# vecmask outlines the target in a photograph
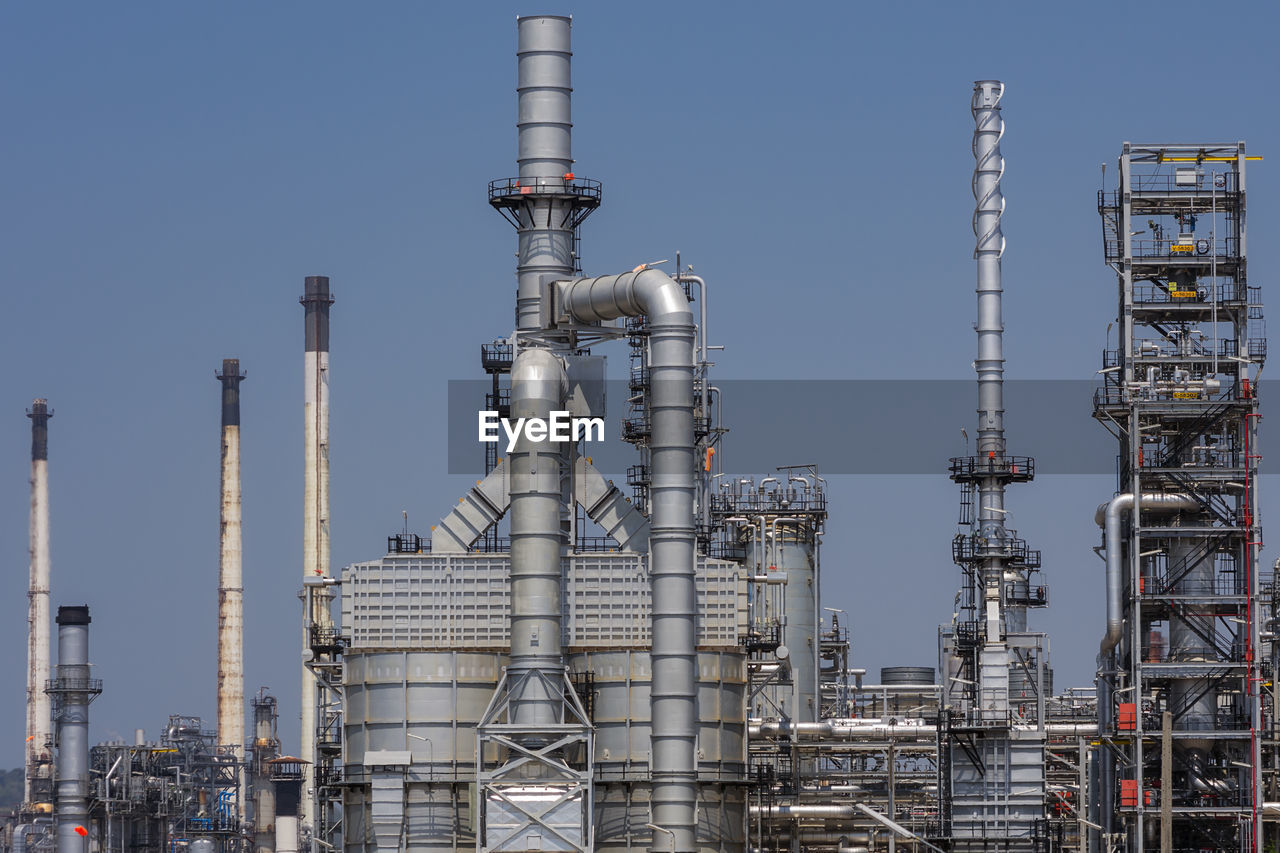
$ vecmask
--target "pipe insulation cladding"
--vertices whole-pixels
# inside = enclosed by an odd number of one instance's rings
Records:
[[[570,319],[587,324],[629,316],[646,316],[650,333],[651,490],[650,567],[652,591],[652,822],[670,833],[654,833],[651,850],[684,853],[696,850],[697,765],[695,532],[694,527],[695,459],[694,444],[694,322],[689,302],[681,286],[659,270],[647,269],[620,275],[578,279],[559,283],[559,302]]]
[[[518,109],[518,186],[524,203],[514,210],[517,223],[518,241],[516,325],[519,331],[534,332],[543,330],[551,326],[550,305],[551,282],[573,275],[577,264],[573,254],[576,223],[573,214],[577,203],[566,186],[572,178],[571,130],[571,18],[559,16],[534,16],[518,18],[517,75]]]
[[[518,689],[511,697],[511,723],[544,727],[558,723],[562,700],[564,663],[561,645],[562,581],[562,555],[566,543],[561,530],[562,482],[564,475],[561,445],[547,441],[534,441],[522,432],[510,454],[510,525],[511,641],[509,672]],[[520,351],[511,369],[511,417],[547,417],[550,412],[561,408],[569,387],[563,363],[546,349],[532,348]],[[525,678],[536,672],[539,677]]]
[[[47,760],[47,746],[52,740],[50,721],[50,700],[44,689],[50,677],[50,553],[48,455],[48,422],[53,414],[44,398],[36,398],[27,414],[32,423],[30,519],[29,524],[28,655],[26,711],[26,748],[24,802],[33,802],[33,779]]]
[[[218,595],[217,728],[218,744],[233,747],[238,761],[243,759],[244,731],[242,539],[242,518],[240,466],[240,384],[245,377],[240,371],[238,359],[224,359],[221,372],[216,375],[221,384],[221,475],[219,576]]]

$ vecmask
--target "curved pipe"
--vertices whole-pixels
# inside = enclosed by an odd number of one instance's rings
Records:
[[[1121,515],[1134,507],[1134,494],[1126,493],[1115,496],[1110,502],[1100,505],[1095,514],[1095,522],[1104,528],[1104,544],[1106,555],[1106,595],[1107,629],[1100,645],[1100,655],[1107,655],[1121,639],[1123,628],[1123,581],[1121,561]],[[1200,503],[1190,495],[1178,493],[1148,493],[1141,496],[1140,509],[1150,511],[1169,512],[1192,511],[1200,508]]]
[[[645,316],[648,322],[650,355],[651,479],[650,573],[652,588],[652,693],[652,822],[671,831],[651,840],[652,851],[696,851],[697,774],[695,529],[694,352],[695,326],[689,302],[681,285],[659,270],[645,269],[634,273],[557,282],[560,305],[571,320],[584,323],[603,322],[625,316]]]

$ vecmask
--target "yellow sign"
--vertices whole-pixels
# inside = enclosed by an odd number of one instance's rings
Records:
[[[1196,291],[1187,291],[1175,290],[1170,292],[1170,296],[1174,298],[1194,298],[1198,295]]]
[[[1199,399],[1200,395],[1198,391],[1184,391],[1182,392],[1172,392],[1172,399]]]
[[[1186,253],[1190,253],[1194,251],[1194,244],[1171,244],[1171,252],[1177,253],[1181,252]]]

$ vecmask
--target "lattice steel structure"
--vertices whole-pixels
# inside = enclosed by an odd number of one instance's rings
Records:
[[[1106,262],[1118,273],[1118,345],[1105,351],[1093,414],[1118,440],[1118,495],[1098,512],[1104,526],[1109,588],[1108,626],[1099,658],[1098,709],[1102,741],[1095,820],[1112,846],[1127,850],[1258,850],[1260,735],[1259,577],[1255,560],[1261,541],[1256,505],[1258,395],[1256,379],[1267,351],[1258,288],[1248,284],[1245,215],[1245,145],[1123,145],[1117,190],[1098,193]]]

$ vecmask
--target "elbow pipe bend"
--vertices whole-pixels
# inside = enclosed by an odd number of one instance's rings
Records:
[[[1104,545],[1106,556],[1106,595],[1107,629],[1100,645],[1100,654],[1104,656],[1118,644],[1123,632],[1123,587],[1121,557],[1121,521],[1123,513],[1131,511],[1135,503],[1135,496],[1131,493],[1117,495],[1109,502],[1100,505],[1095,514],[1095,522],[1104,529]],[[1149,493],[1141,495],[1140,508],[1147,511],[1172,512],[1193,511],[1200,508],[1200,502],[1190,495],[1181,493]]]

